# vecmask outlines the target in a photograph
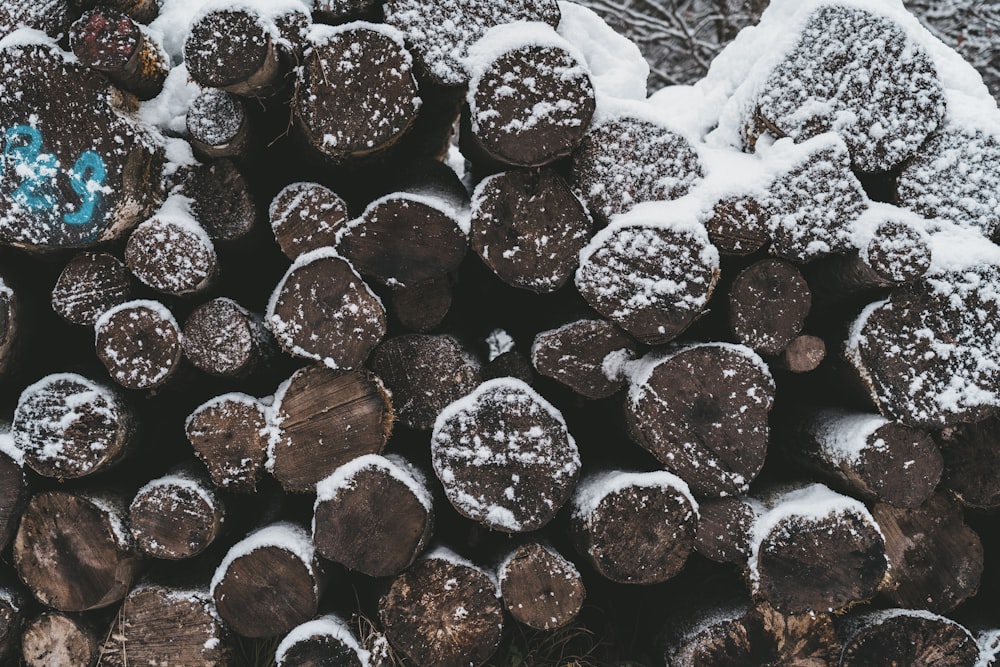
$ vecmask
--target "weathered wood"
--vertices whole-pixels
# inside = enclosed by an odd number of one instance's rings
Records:
[[[0,38],[5,37],[9,34],[21,28],[28,28],[38,30],[47,34],[51,37],[56,38],[60,35],[65,34],[73,19],[69,0],[40,0],[32,3],[4,2],[0,7]]]
[[[250,185],[230,159],[218,159],[185,169],[176,192],[190,199],[190,211],[193,218],[213,242],[231,242],[246,238],[257,226],[259,215]]]
[[[431,440],[431,455],[435,473],[442,482],[446,496],[459,513],[492,529],[513,533],[537,530],[549,522],[568,499],[577,479],[581,463],[578,450],[560,412],[522,381],[510,377],[485,381],[473,391],[443,409],[435,422]]]
[[[754,598],[765,601],[780,613],[791,614],[839,611],[853,604],[871,599],[878,590],[887,569],[886,542],[875,520],[861,502],[834,492],[819,483],[777,493],[763,500],[767,509],[758,517],[752,532],[747,572]]]
[[[229,393],[212,399],[195,409],[185,422],[185,433],[195,452],[205,465],[214,484],[224,490],[239,493],[253,493],[263,475],[268,441],[268,426],[265,407],[256,399],[245,394]]]
[[[103,471],[120,462],[133,444],[136,426],[131,410],[120,392],[76,374],[63,373],[46,376],[23,390],[13,417],[11,433],[15,446],[23,452],[26,465],[40,475],[62,479],[76,478]]]
[[[906,665],[910,667],[963,667],[976,664],[979,654],[975,639],[967,629],[954,621],[924,611],[905,609],[890,609],[871,613],[850,619],[842,632],[844,647],[840,663],[841,667],[882,667],[886,665]]]
[[[104,312],[129,300],[135,295],[126,266],[116,257],[107,253],[85,252],[73,257],[65,266],[52,290],[51,303],[53,310],[69,322],[91,327]]]
[[[939,613],[947,613],[977,593],[984,568],[984,549],[979,535],[966,524],[959,506],[942,494],[934,494],[921,506],[914,508],[899,508],[883,503],[876,503],[871,510],[885,537],[886,551],[890,566],[883,595],[895,605],[925,609]]]
[[[28,481],[23,470],[23,452],[15,446],[7,425],[0,422],[0,550],[5,549],[14,535],[22,512],[30,496]]]
[[[744,493],[763,465],[769,438],[768,415],[773,404],[775,384],[765,363],[748,347],[723,343],[706,343],[693,345],[662,353],[652,353],[633,366],[625,413],[628,432],[632,440],[651,452],[667,468],[685,480],[696,494],[712,496]]]
[[[982,421],[945,428],[934,435],[941,449],[944,465],[941,485],[957,498],[964,506],[991,510],[1000,506],[1000,435],[1000,419],[994,417]]]
[[[503,611],[493,578],[477,567],[444,548],[437,548],[397,577],[379,603],[379,616],[387,637],[395,648],[420,667],[465,667],[484,664],[500,645],[504,623]]]
[[[124,112],[125,98],[111,87],[103,75],[92,71],[61,50],[54,42],[45,41],[35,33],[30,39],[16,40],[2,50],[5,65],[0,76],[0,94],[6,102],[0,108],[0,128],[4,128],[5,169],[0,180],[0,241],[22,248],[36,249],[90,246],[117,238],[154,212],[164,197],[160,178],[165,154],[151,133],[138,123],[134,115]]]
[[[777,367],[794,373],[807,373],[817,369],[827,356],[826,342],[818,336],[803,334],[795,337],[773,361]]]
[[[768,216],[758,197],[751,195],[739,196],[720,200],[713,208],[713,215],[705,224],[711,241],[721,254],[741,256],[750,255],[764,247],[771,240],[767,225]]]
[[[125,523],[126,510],[123,500],[114,496],[100,496],[58,491],[38,493],[29,501],[14,541],[13,560],[19,576],[39,601],[57,610],[70,612],[97,609],[116,603],[124,598],[139,570],[140,562]]]
[[[274,398],[273,419],[276,433],[268,451],[268,468],[288,492],[311,493],[318,482],[327,477],[342,465],[363,454],[381,454],[391,433],[395,417],[390,397],[379,379],[368,371],[335,371],[316,364],[298,370],[279,389]]]
[[[441,276],[423,282],[397,288],[392,291],[389,298],[389,307],[392,313],[404,328],[412,331],[425,333],[438,327],[447,315],[452,303],[452,292],[451,279],[447,276]]]
[[[333,191],[317,183],[293,183],[281,190],[270,203],[269,212],[270,222],[275,239],[285,255],[294,261],[301,254],[324,247],[335,245],[337,236],[348,223],[349,216],[346,202]]]
[[[407,334],[386,339],[377,346],[370,359],[370,367],[385,385],[391,395],[396,418],[410,428],[427,431],[431,430],[438,415],[447,405],[471,392],[481,381],[480,365],[477,359],[462,347],[457,339],[446,335]]]
[[[650,584],[666,581],[680,572],[693,548],[698,516],[698,507],[687,486],[681,479],[666,471],[639,473],[608,471],[593,475],[581,481],[572,497],[571,531],[577,549],[603,577],[619,583]]]
[[[764,509],[760,503],[750,498],[742,496],[729,496],[720,498],[706,499],[699,503],[699,520],[695,536],[694,548],[701,555],[715,562],[745,564],[749,556],[750,542],[754,524]]]
[[[541,332],[536,335],[531,350],[532,365],[539,373],[557,380],[585,398],[596,399],[605,398],[621,390],[627,383],[626,364],[636,358],[638,345],[633,339],[608,321],[599,319],[580,319],[551,330]]]
[[[540,630],[552,630],[567,625],[575,619],[583,604],[586,592],[581,575],[575,566],[552,548],[533,540],[515,548],[502,559],[498,572],[501,596],[505,607],[514,619],[532,628]]]
[[[265,320],[281,347],[293,356],[319,361],[333,368],[356,368],[361,366],[386,332],[385,310],[379,298],[371,291],[349,263],[328,249],[320,249],[299,256],[276,287],[269,302]]]
[[[106,6],[124,12],[136,21],[145,24],[150,23],[158,16],[162,0],[73,0],[75,4],[83,8],[91,8],[97,6]]]
[[[581,252],[575,283],[579,292],[595,310],[644,343],[654,345],[666,343],[678,336],[702,313],[719,277],[719,256],[702,226],[682,212],[673,210],[668,204],[656,203],[638,207],[616,219],[616,223],[598,232]]]
[[[225,377],[247,377],[269,360],[276,352],[276,344],[265,326],[262,316],[250,312],[231,299],[217,298],[200,305],[191,312],[184,324],[183,331],[183,348],[186,358],[196,367],[208,374]]]
[[[2,276],[0,276],[0,378],[12,369],[15,362],[19,337],[19,332],[21,328],[17,295],[13,289],[7,285]]]
[[[95,345],[98,357],[105,366],[112,379],[125,388],[139,390],[156,389],[174,377],[182,366],[183,353],[181,329],[169,310],[159,302],[147,300],[127,301],[105,312],[95,323]]]
[[[286,633],[316,615],[321,590],[320,574],[313,546],[307,533],[298,526],[288,523],[275,523],[256,531],[230,549],[213,576],[211,591],[219,617],[236,633],[249,638],[268,637]]]
[[[46,611],[27,623],[21,638],[22,656],[27,667],[91,667],[96,663],[100,653],[98,636],[94,629],[82,619],[56,611]]]
[[[139,551],[145,555],[168,560],[179,560],[194,557],[210,546],[220,534],[225,514],[225,506],[207,478],[202,479],[191,470],[180,470],[174,473],[152,480],[137,491],[129,507],[129,528]]]
[[[196,155],[204,159],[235,158],[247,157],[252,141],[252,126],[245,103],[240,97],[220,89],[210,88],[203,91],[191,101],[185,116],[185,123],[188,134],[188,139]]]
[[[114,83],[135,95],[139,100],[148,100],[160,94],[170,69],[168,56],[147,30],[125,12],[105,6],[99,6],[84,13],[71,27],[69,37],[72,51],[83,64],[104,74]]]
[[[211,286],[218,273],[218,260],[211,238],[193,216],[187,205],[176,199],[169,201],[156,215],[137,226],[129,237],[125,250],[125,262],[129,269],[141,282],[162,293],[175,296],[189,296],[203,292]]]
[[[473,194],[470,237],[472,248],[495,274],[507,284],[539,293],[553,292],[565,284],[579,263],[579,254],[590,238],[592,222],[585,207],[570,189],[561,175],[552,169],[545,168],[536,170],[520,170],[503,172],[480,181]]]
[[[320,667],[327,665],[342,667],[366,667],[370,664],[368,658],[369,652],[362,647],[345,621],[336,615],[329,614],[297,626],[278,644],[275,654],[275,667]]]
[[[380,4],[378,0],[314,0],[312,12],[315,20],[326,23],[335,24],[344,22],[366,14],[377,8]]]
[[[420,104],[416,82],[412,70],[412,59],[405,46],[403,34],[389,26],[360,22],[355,22],[337,27],[315,25],[308,35],[309,45],[296,83],[293,104],[296,126],[313,149],[334,163],[371,157],[385,152],[399,142],[416,120]]]
[[[800,333],[812,304],[811,292],[808,285],[799,270],[789,262],[775,259],[765,259],[754,263],[739,273],[729,290],[729,325],[737,341],[764,355],[778,355]]]
[[[434,515],[432,498],[425,479],[413,466],[399,457],[386,458],[376,455],[364,455],[342,465],[328,477],[317,484],[313,523],[313,540],[321,556],[372,577],[394,576],[406,569],[427,546],[433,533]]]
[[[23,613],[24,601],[21,594],[15,589],[7,587],[0,587],[0,660],[16,659],[19,638],[21,633],[21,628],[24,620]]]

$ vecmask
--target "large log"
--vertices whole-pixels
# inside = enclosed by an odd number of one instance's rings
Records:
[[[269,436],[267,408],[255,398],[241,393],[229,393],[211,399],[194,410],[185,422],[185,433],[196,454],[206,466],[213,482],[216,486],[227,491],[239,493],[253,493],[264,472]]]
[[[225,506],[207,478],[203,479],[191,470],[183,469],[151,481],[137,491],[129,507],[129,528],[139,551],[150,557],[171,560],[191,558],[208,548],[220,534],[225,515]]]
[[[100,316],[95,323],[95,347],[99,358],[114,381],[125,388],[137,390],[154,389],[163,385],[176,375],[182,367],[183,354],[182,331],[172,314],[161,302],[149,300],[133,300],[113,307]]]
[[[869,613],[850,619],[842,630],[844,648],[840,663],[841,667],[882,667],[886,665],[906,665],[910,667],[966,667],[977,663],[979,652],[975,639],[967,628],[949,619],[922,610],[900,609],[890,609]]]
[[[341,197],[328,188],[317,183],[292,183],[281,190],[272,200],[269,207],[269,217],[275,239],[286,256],[294,261],[299,255],[324,247],[335,245],[338,235],[348,223],[349,217],[347,204]]]
[[[101,6],[85,12],[72,26],[70,32],[70,43],[73,52],[84,65],[103,73],[113,82],[142,100],[152,99],[160,93],[170,69],[168,56],[145,28],[123,11]]]
[[[173,197],[151,218],[138,225],[129,237],[125,250],[125,263],[133,274],[146,285],[164,294],[176,296],[188,296],[203,292],[211,286],[218,273],[218,259],[211,238],[193,216],[188,202],[180,197]]]
[[[104,312],[131,299],[135,294],[126,267],[116,256],[107,253],[85,252],[73,257],[65,266],[52,290],[51,301],[53,310],[69,322],[91,327]]]
[[[368,651],[362,647],[345,621],[336,615],[329,614],[295,627],[279,643],[275,652],[275,667],[300,667],[328,665],[342,667],[366,667],[370,664]]]
[[[532,365],[539,373],[557,380],[585,398],[596,399],[605,398],[621,390],[627,383],[626,364],[636,358],[638,345],[636,341],[606,320],[596,319],[579,319],[552,330],[540,332],[536,335],[531,350]]]
[[[498,570],[500,593],[506,609],[515,620],[536,630],[552,630],[565,626],[573,621],[580,611],[587,593],[581,575],[574,565],[552,548],[539,542],[531,541],[511,550],[502,560]]]
[[[95,629],[83,619],[60,612],[49,610],[36,617],[27,623],[21,638],[21,647],[23,660],[28,667],[92,667],[97,661],[100,654],[99,640]]]
[[[244,378],[251,375],[274,355],[276,346],[260,315],[250,312],[231,299],[217,298],[202,304],[193,310],[184,323],[182,344],[185,356],[194,366],[211,375],[226,377]]]
[[[764,259],[750,265],[738,274],[729,290],[729,326],[737,341],[746,345],[762,355],[776,355],[782,352],[801,331],[812,304],[811,292],[805,279],[795,266],[785,261],[774,259]]]

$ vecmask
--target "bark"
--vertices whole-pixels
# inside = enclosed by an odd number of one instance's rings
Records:
[[[30,496],[28,480],[19,461],[10,456],[19,455],[19,451],[9,451],[4,442],[0,456],[0,550],[5,549],[14,535],[22,513]],[[0,441],[10,438],[10,434],[6,432],[6,425],[0,423]]]
[[[20,635],[23,622],[23,608],[24,602],[20,593],[12,588],[2,587],[0,591],[0,659],[14,658],[17,653],[17,641]]]
[[[104,312],[133,298],[134,290],[126,266],[116,257],[107,253],[85,252],[75,256],[67,263],[52,290],[51,301],[53,310],[70,323],[91,327]]]
[[[112,379],[125,388],[136,390],[145,390],[159,388],[173,378],[182,367],[183,353],[181,328],[166,307],[157,301],[137,300],[126,302],[104,313],[95,324],[95,345],[98,357],[105,366]]]
[[[8,373],[13,367],[18,346],[20,326],[18,298],[13,289],[8,286],[0,275],[0,378]]]
[[[98,6],[104,6],[124,12],[136,21],[145,24],[152,22],[159,14],[161,0],[74,0],[80,7],[87,8]]]

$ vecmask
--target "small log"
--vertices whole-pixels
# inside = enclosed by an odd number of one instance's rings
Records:
[[[778,368],[795,373],[807,373],[817,369],[826,357],[827,351],[825,341],[818,336],[803,334],[795,337],[773,361]]]
[[[261,316],[250,312],[231,299],[217,298],[200,305],[188,316],[183,328],[183,348],[185,356],[194,366],[211,375],[226,377],[245,378],[267,362],[276,352],[276,346]]]
[[[71,27],[69,37],[72,51],[83,64],[104,74],[114,83],[133,94],[140,100],[149,100],[160,94],[170,68],[168,56],[145,28],[123,11],[101,6],[84,13]]]
[[[213,483],[218,487],[227,491],[239,493],[254,493],[264,471],[268,439],[268,426],[265,407],[256,399],[245,394],[229,393],[212,399],[195,409],[185,422],[185,433],[195,452],[207,468]]]
[[[126,267],[119,259],[108,253],[85,252],[77,255],[67,263],[52,290],[51,301],[53,310],[70,323],[91,327],[104,312],[133,298],[134,292]]]
[[[572,275],[579,262],[579,254],[590,238],[592,222],[586,209],[557,171],[544,169],[509,171],[486,178],[477,185],[473,195],[470,240],[473,249],[493,272],[507,284],[539,293],[551,292],[561,288]]]
[[[212,88],[203,91],[190,102],[185,118],[188,139],[195,154],[205,160],[247,157],[252,139],[252,126],[246,104],[240,97],[220,89]]]
[[[438,327],[447,315],[452,304],[452,292],[451,281],[448,276],[441,276],[423,282],[393,289],[389,298],[389,307],[392,313],[404,328],[416,332],[425,333]]]
[[[598,232],[580,254],[580,266],[576,273],[575,284],[580,293],[597,312],[614,322],[641,342],[652,345],[664,344],[675,338],[702,314],[719,276],[719,254],[710,243],[703,226],[668,204],[654,203],[638,207],[617,219],[615,224]]]
[[[71,8],[69,0],[39,0],[31,3],[18,3],[6,2],[0,5],[0,38],[5,37],[9,34],[21,28],[27,28],[41,31],[56,39],[65,33],[72,22],[74,13]]]
[[[179,179],[180,183],[175,193],[190,198],[190,214],[213,242],[229,242],[247,238],[257,225],[259,215],[250,185],[231,160],[217,159],[210,162],[194,166],[185,170]]]
[[[11,39],[0,57],[6,65],[0,73],[0,93],[6,102],[0,107],[0,128],[4,128],[5,169],[0,180],[0,242],[29,250],[87,247],[118,238],[157,209],[164,196],[161,177],[165,154],[157,138],[130,113],[124,113],[128,100],[101,74],[87,68],[52,42],[44,40],[35,32],[27,39]]]
[[[775,259],[765,259],[754,263],[739,273],[732,285],[729,294],[729,326],[737,341],[746,345],[762,355],[778,355],[800,333],[812,304],[811,292],[808,285],[799,270],[791,263]]]
[[[24,661],[27,667],[91,667],[96,663],[100,653],[98,635],[91,626],[79,618],[56,611],[47,611],[27,623],[21,638],[21,648]]]
[[[163,385],[178,373],[182,360],[182,332],[171,312],[158,301],[136,300],[126,302],[105,312],[95,323],[95,345],[98,357],[105,366],[112,379],[125,388],[137,390],[154,389]]]
[[[747,570],[753,595],[783,614],[798,614],[839,611],[853,604],[871,599],[878,590],[887,569],[886,542],[875,520],[861,502],[834,492],[819,483],[776,493],[764,501],[767,508],[758,518],[753,528]]]
[[[132,665],[181,665],[193,667],[224,667],[233,664],[233,648],[229,633],[216,614],[208,590],[183,590],[145,583],[133,589],[126,598],[119,614],[117,622],[103,646],[101,664],[110,667],[128,667]]]
[[[448,166],[432,161],[419,161],[406,165],[404,173],[394,179],[394,191],[371,202],[357,219],[351,221],[338,241],[338,250],[362,274],[370,276],[393,287],[417,284],[440,277],[459,268],[468,248],[469,220],[469,197],[457,175]]]
[[[699,554],[715,562],[745,564],[749,556],[750,542],[754,525],[759,515],[764,512],[764,507],[754,499],[742,496],[728,496],[720,498],[704,499],[699,504],[699,521],[695,536],[694,548]]]
[[[650,584],[666,581],[680,572],[693,548],[698,516],[698,505],[683,480],[666,471],[639,473],[609,471],[593,475],[581,481],[572,497],[571,531],[577,549],[602,576],[619,583]]]
[[[613,114],[594,122],[573,154],[570,182],[587,204],[591,213],[600,225],[606,225],[613,216],[625,213],[637,203],[676,199],[685,195],[702,176],[703,172],[695,151],[685,138],[669,129],[665,123],[650,121],[637,110],[633,113]]]
[[[269,637],[286,633],[315,616],[320,596],[320,576],[313,546],[308,534],[296,525],[282,522],[269,525],[252,533],[229,550],[213,577],[211,591],[219,617],[237,634],[251,638]]]
[[[472,141],[479,150],[500,163],[525,167],[539,167],[569,155],[582,140],[589,127],[595,108],[595,92],[581,54],[552,28],[543,24],[516,24],[494,27],[470,48],[467,62],[471,79],[467,99]],[[518,76],[511,77],[510,72],[519,72]]]
[[[431,452],[434,471],[443,484],[445,495],[459,513],[492,529],[513,533],[537,530],[548,523],[568,499],[575,485],[581,464],[578,450],[560,412],[522,381],[510,377],[485,381],[472,392],[449,405],[437,417],[431,439]]]
[[[379,603],[379,614],[386,636],[394,647],[420,667],[465,667],[484,664],[500,645],[504,623],[503,611],[494,579],[481,569],[443,548],[437,548],[396,578]]]
[[[308,34],[309,47],[296,82],[293,105],[296,126],[314,150],[334,163],[379,155],[391,148],[409,131],[416,119],[420,104],[416,82],[412,72],[412,59],[405,46],[403,34],[388,26],[362,22],[356,22],[336,27],[317,25]]]
[[[0,378],[12,369],[16,354],[18,344],[20,325],[18,300],[15,291],[7,285],[0,275]]]
[[[966,507],[989,509],[1000,507],[1000,449],[997,445],[1000,440],[1000,419],[994,417],[974,423],[952,426],[935,433],[935,438],[940,448],[944,463],[941,485]]]
[[[537,542],[529,542],[511,551],[502,561],[498,573],[501,595],[505,607],[515,620],[536,630],[552,630],[565,626],[574,620],[582,607],[586,593],[581,575],[575,566],[553,549]]]
[[[391,433],[395,416],[390,397],[379,379],[367,371],[336,371],[314,364],[298,370],[279,389],[274,398],[273,423],[276,431],[269,446],[267,467],[287,491],[295,493],[310,493],[315,491],[315,485],[348,461],[365,454],[378,454],[382,452]]]
[[[30,496],[28,481],[23,470],[24,453],[14,445],[13,439],[5,424],[0,424],[0,550],[6,549],[16,530],[22,512]]]
[[[768,415],[773,405],[775,384],[765,363],[748,347],[723,343],[705,343],[680,348],[671,352],[652,354],[635,363],[631,370],[629,397],[625,410],[628,432],[632,440],[652,453],[665,467],[685,480],[696,494],[710,496],[744,493],[763,465],[769,438]]]
[[[138,490],[129,506],[129,527],[138,549],[144,555],[167,560],[179,560],[194,557],[210,546],[220,534],[225,514],[225,507],[222,500],[207,480],[189,471],[183,470],[153,480]]]
[[[332,368],[356,368],[361,366],[386,332],[385,310],[380,300],[364,282],[349,263],[328,249],[321,249],[299,256],[276,287],[269,302],[265,319],[280,346],[292,356],[320,361]]]
[[[532,365],[540,374],[553,378],[585,398],[592,399],[605,398],[621,390],[626,384],[625,369],[627,363],[636,359],[638,345],[636,341],[608,321],[599,319],[580,319],[551,330],[541,332],[536,335],[531,350]]]
[[[455,338],[445,335],[436,336],[417,334],[409,334],[386,339],[378,345],[371,356],[370,367],[385,385],[392,397],[396,417],[403,424],[414,429],[428,431],[432,429],[439,413],[449,404],[474,390],[481,380],[479,361],[465,350]]]
[[[285,255],[294,261],[300,255],[324,247],[335,245],[338,233],[347,225],[349,218],[347,203],[332,190],[317,183],[293,183],[281,190],[271,202],[269,209],[270,222],[275,239]]]
[[[887,665],[906,665],[910,667],[966,667],[977,663],[979,652],[975,639],[965,627],[949,619],[922,610],[900,609],[890,609],[868,613],[850,620],[843,631],[844,647],[840,663],[841,667],[883,667]]]
[[[149,24],[158,17],[162,0],[73,0],[75,4],[85,9],[96,7],[107,7],[124,12],[137,22],[144,24]]]
[[[21,633],[21,628],[23,621],[23,608],[24,602],[20,593],[12,588],[0,587],[0,660],[11,659],[16,660],[18,639]]]
[[[74,612],[103,608],[122,600],[131,586],[141,564],[125,524],[126,510],[124,502],[119,497],[89,495],[58,491],[38,493],[30,501],[25,511],[13,545],[14,565],[21,579],[40,602],[59,611]]]
[[[767,224],[768,216],[759,198],[752,195],[730,197],[722,200],[713,207],[712,216],[705,224],[710,239],[713,245],[724,255],[745,256],[755,253],[770,242],[770,236]]]
[[[409,567],[427,546],[433,533],[434,515],[432,497],[423,475],[407,462],[397,457],[387,458],[376,455],[363,455],[346,463],[317,484],[313,523],[313,541],[319,554],[325,558],[372,577],[394,576]],[[363,540],[355,539],[360,535],[366,536]]]
[[[307,622],[291,630],[277,646],[275,657],[275,667],[299,667],[329,665],[335,665],[339,667],[369,667],[369,651],[362,648],[354,634],[345,621],[339,617],[331,614]]]
[[[939,613],[948,613],[977,592],[984,569],[984,551],[980,536],[965,523],[960,506],[941,494],[934,494],[922,505],[915,508],[901,508],[882,503],[875,504],[871,510],[885,537],[886,551],[890,566],[883,595],[895,605],[925,609]]]
[[[924,48],[909,36],[908,30],[891,19],[858,7],[833,5],[818,7],[808,18],[799,35],[798,43],[773,68],[749,105],[755,105],[755,122],[745,128],[747,143],[752,146],[765,126],[778,136],[788,136],[799,142],[833,129],[843,138],[850,150],[853,167],[863,172],[886,172],[912,156],[942,119],[945,109],[944,92],[932,58]]]
[[[133,444],[136,426],[131,410],[120,392],[76,374],[52,374],[23,389],[13,418],[11,433],[15,446],[23,452],[25,464],[40,475],[62,479],[77,478],[103,471],[120,462]]]
[[[203,292],[211,286],[219,272],[218,259],[210,236],[191,215],[187,205],[177,197],[166,203],[156,215],[138,226],[130,235],[125,250],[125,262],[130,270],[141,282],[162,293],[175,296],[189,296]]]

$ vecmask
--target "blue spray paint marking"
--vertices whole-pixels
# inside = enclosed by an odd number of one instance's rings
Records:
[[[106,177],[106,169],[103,161],[99,155],[92,151],[84,151],[75,163],[70,174],[70,184],[81,200],[81,205],[75,213],[68,213],[63,216],[63,220],[66,224],[75,225],[87,224],[93,216],[100,194],[99,186],[103,184]],[[90,183],[94,183],[97,187],[92,187]]]

